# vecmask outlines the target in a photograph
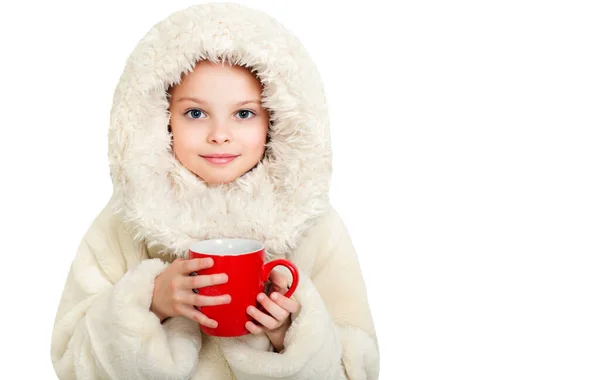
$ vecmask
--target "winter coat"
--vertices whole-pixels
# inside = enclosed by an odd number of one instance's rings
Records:
[[[70,269],[57,313],[51,343],[52,362],[59,379],[183,379],[206,380],[302,379],[306,380],[377,379],[379,371],[379,348],[360,266],[348,232],[338,213],[330,206],[331,150],[326,99],[319,73],[301,43],[284,27],[263,12],[232,3],[207,3],[180,10],[152,27],[130,55],[114,94],[109,131],[109,161],[114,194],[86,232]],[[219,237],[235,237],[258,240],[266,246],[267,259],[288,258],[300,269],[300,281],[293,298],[302,306],[299,312],[292,315],[292,323],[284,339],[285,350],[275,353],[266,335],[247,335],[236,338],[221,338],[205,335],[196,322],[183,317],[172,317],[163,323],[150,311],[155,279],[176,257],[186,258],[192,242]],[[210,187],[180,164],[170,149],[167,90],[201,59],[230,61],[251,68],[264,85],[264,104],[273,112],[267,153],[257,166],[230,184]]]

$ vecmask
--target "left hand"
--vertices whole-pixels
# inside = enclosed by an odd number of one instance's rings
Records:
[[[252,334],[266,333],[277,352],[283,350],[283,340],[288,329],[291,324],[291,319],[290,315],[299,311],[300,305],[294,300],[283,295],[287,292],[287,278],[282,274],[275,271],[271,271],[270,278],[274,292],[269,296],[262,292],[257,295],[257,299],[268,314],[253,306],[248,306],[247,313],[258,323],[247,322],[245,326]]]

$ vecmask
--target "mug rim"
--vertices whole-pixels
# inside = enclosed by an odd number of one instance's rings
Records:
[[[199,254],[221,256],[239,256],[256,253],[264,249],[266,247],[260,242],[252,239],[234,238],[215,238],[211,239],[200,240],[195,242],[190,245],[189,250],[192,252]],[[200,246],[214,244],[221,244],[226,242],[232,242],[250,245],[250,248],[234,252],[226,253],[212,252],[208,249],[200,248]]]

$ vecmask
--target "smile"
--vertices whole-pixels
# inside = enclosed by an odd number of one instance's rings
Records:
[[[210,155],[202,156],[200,156],[209,162],[209,163],[217,165],[221,165],[226,164],[232,161],[239,156],[235,155],[223,154],[213,154],[215,155]]]

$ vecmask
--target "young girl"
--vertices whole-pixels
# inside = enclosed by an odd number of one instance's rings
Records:
[[[109,157],[114,194],[85,235],[70,270],[58,310],[52,338],[52,360],[59,379],[204,379],[208,380],[293,379],[318,380],[341,379],[377,379],[379,371],[379,351],[363,278],[351,240],[338,214],[331,208],[328,197],[331,169],[331,156],[326,101],[319,73],[300,42],[275,20],[261,12],[235,4],[209,3],[178,11],[152,28],[131,54],[114,95],[109,134]],[[219,338],[203,334],[198,325],[215,326],[217,322],[202,315],[202,307],[231,302],[230,295],[203,298],[191,289],[228,282],[226,274],[190,276],[192,272],[212,266],[210,260],[188,259],[188,249],[194,241],[223,237],[237,237],[257,240],[265,244],[268,260],[287,257],[300,269],[300,282],[292,298],[283,297],[289,278],[273,274],[275,293],[256,297],[263,310],[250,306],[247,311],[254,321],[245,325],[250,334],[237,338]]]

